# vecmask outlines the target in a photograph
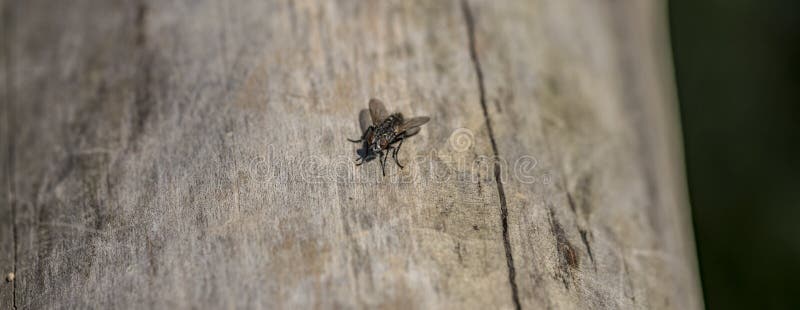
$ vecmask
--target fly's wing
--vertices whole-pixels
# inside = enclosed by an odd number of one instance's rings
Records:
[[[405,131],[410,131],[415,128],[418,129],[418,127],[428,122],[431,119],[428,117],[414,117],[405,122],[399,126],[398,126],[396,131],[397,133],[401,133]],[[415,135],[418,130],[414,133]]]
[[[412,128],[405,131],[404,134],[405,137],[410,137],[416,135],[421,129],[421,127],[414,127],[416,128]]]
[[[373,125],[379,125],[382,121],[388,117],[388,113],[382,101],[374,98],[369,100],[369,110],[371,117]]]
[[[365,132],[370,125],[371,123],[371,119],[370,112],[366,109],[362,109],[359,114],[359,123],[362,133]]]

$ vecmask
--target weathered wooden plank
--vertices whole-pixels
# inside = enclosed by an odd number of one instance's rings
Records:
[[[648,5],[615,14],[616,5],[549,1],[528,3],[436,1],[343,2],[289,1],[78,1],[67,4],[35,0],[8,4],[10,43],[4,51],[6,88],[5,112],[8,191],[0,212],[11,215],[13,225],[3,224],[2,249],[15,248],[17,277],[11,289],[18,307],[194,307],[410,307],[423,308],[640,307],[701,307],[687,218],[673,142],[675,119],[658,115],[674,106],[653,49],[663,38],[644,43],[615,18],[658,32],[639,19],[658,13]],[[358,135],[357,114],[371,96],[383,99],[392,110],[433,117],[420,134],[404,144],[400,157],[408,167],[402,171],[389,164],[385,178],[376,163],[354,168],[355,146],[344,139]]]
[[[14,273],[14,256],[15,252],[14,239],[13,210],[9,199],[10,190],[8,178],[10,174],[9,148],[11,139],[9,105],[7,104],[11,99],[12,95],[9,91],[11,82],[9,76],[10,56],[8,52],[10,47],[9,11],[6,1],[0,0],[0,15],[3,19],[0,23],[0,57],[0,99],[3,103],[0,107],[0,305],[13,306],[14,284],[9,276]]]
[[[361,4],[243,2],[228,6],[215,2],[158,2],[135,4],[92,1],[52,10],[35,7],[47,3],[29,2],[14,8],[19,26],[16,68],[35,68],[19,73],[14,117],[20,121],[15,157],[33,159],[23,163],[15,160],[15,196],[19,203],[20,254],[17,304],[32,307],[52,305],[107,307],[144,306],[381,306],[511,306],[495,192],[462,180],[480,177],[444,159],[455,156],[464,162],[491,153],[487,138],[478,139],[469,153],[452,154],[446,143],[453,128],[465,127],[478,131],[483,119],[477,105],[478,91],[470,64],[466,33],[459,2]],[[401,159],[418,152],[424,157],[403,171],[389,168],[390,177],[381,178],[376,164],[353,169],[354,147],[343,138],[357,135],[356,113],[372,95],[384,99],[390,107],[411,114],[428,114],[437,121],[404,146]]]
[[[118,205],[110,197],[107,178],[115,154],[112,150],[125,148],[123,137],[138,79],[135,34],[135,7],[121,2],[72,2],[18,1],[11,4],[12,27],[11,62],[13,102],[10,102],[13,134],[11,183],[15,217],[17,251],[15,291],[17,308],[111,306],[103,291],[135,293],[135,287],[114,277],[124,276],[130,263],[129,254],[121,251],[109,262],[107,251],[118,248],[130,250],[138,248],[137,244],[125,244],[124,231],[114,219]],[[115,285],[98,282],[99,277],[114,281]],[[101,268],[114,271],[100,274],[95,271]]]
[[[661,1],[628,1],[615,4],[579,1],[520,2],[516,1],[473,1],[470,11],[474,13],[475,47],[485,89],[484,106],[493,125],[498,155],[507,166],[501,165],[508,215],[509,237],[515,265],[520,304],[525,308],[702,308],[693,244],[680,159],[680,141],[674,138],[678,130],[669,72],[665,71],[663,50],[667,50]]]

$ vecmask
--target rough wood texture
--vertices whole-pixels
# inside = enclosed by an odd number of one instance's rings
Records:
[[[16,281],[0,286],[0,304],[20,308],[83,307],[106,308],[362,307],[419,308],[702,308],[684,181],[664,21],[664,4],[659,1],[340,1],[80,1],[7,1],[3,3],[2,174],[0,201],[0,262],[3,273],[16,272]],[[399,157],[407,169],[387,165],[387,177],[382,177],[377,163],[354,168],[355,146],[344,139],[358,136],[357,114],[371,96],[383,99],[391,110],[433,117],[420,134],[405,143]]]

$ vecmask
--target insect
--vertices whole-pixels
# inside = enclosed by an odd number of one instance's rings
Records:
[[[420,127],[429,121],[430,117],[416,117],[406,120],[401,113],[395,113],[390,115],[387,111],[382,101],[375,99],[370,99],[368,106],[369,110],[365,109],[360,111],[359,118],[360,127],[363,132],[361,138],[357,140],[347,139],[348,141],[356,143],[363,143],[363,149],[359,150],[359,158],[356,159],[356,167],[377,157],[378,157],[381,164],[383,174],[385,177],[385,165],[387,157],[391,151],[394,160],[398,167],[403,168],[405,167],[398,162],[397,156],[404,139],[415,135],[420,131]]]

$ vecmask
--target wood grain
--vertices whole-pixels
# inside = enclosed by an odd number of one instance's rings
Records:
[[[11,204],[10,194],[11,158],[12,137],[10,132],[11,126],[10,112],[12,97],[10,90],[10,58],[9,51],[10,47],[9,10],[5,0],[0,0],[0,14],[4,22],[0,22],[0,46],[0,56],[3,60],[0,64],[0,100],[2,100],[2,107],[0,107],[0,146],[2,150],[0,154],[0,269],[0,284],[0,305],[9,308],[13,306],[14,292],[14,282],[8,282],[10,274],[13,274],[15,270],[14,211]]]
[[[16,272],[16,281],[1,285],[0,303],[18,308],[523,308],[702,308],[682,167],[674,98],[668,69],[661,2],[590,3],[575,1],[339,1],[66,1],[3,1],[2,131],[3,193],[0,201],[0,268]],[[355,168],[356,146],[344,139],[359,136],[358,113],[372,97],[382,99],[390,110],[433,119],[419,134],[405,142],[399,156],[405,170],[389,164],[384,178],[376,161]]]
[[[498,155],[510,164],[512,174],[525,167],[517,164],[528,155],[534,160],[533,175],[547,175],[550,182],[525,181],[519,178],[505,178],[503,185],[507,199],[510,237],[515,261],[525,262],[516,266],[520,300],[524,308],[702,308],[693,243],[682,182],[679,170],[680,141],[674,139],[676,119],[668,72],[663,62],[664,36],[663,4],[654,2],[590,3],[579,1],[551,1],[535,6],[514,1],[478,2],[474,5],[476,45],[484,82],[484,106],[495,133]]]

